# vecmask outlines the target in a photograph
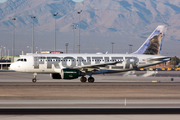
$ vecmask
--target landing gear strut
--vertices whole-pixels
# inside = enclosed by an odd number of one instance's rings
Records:
[[[34,78],[32,80],[33,83],[36,83],[37,82],[36,75],[37,77],[37,73],[32,74],[34,75]]]

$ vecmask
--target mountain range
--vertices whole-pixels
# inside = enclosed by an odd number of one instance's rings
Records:
[[[77,25],[77,29],[75,31],[76,47],[78,42],[79,22],[79,15],[76,13],[80,10],[82,10],[80,17],[81,23],[80,27],[81,37],[81,52],[85,52],[89,53],[96,52],[104,52],[108,51],[111,52],[111,43],[114,42],[114,51],[117,53],[125,53],[129,51],[129,44],[133,45],[134,52],[140,46],[156,27],[160,24],[167,25],[168,28],[164,43],[162,54],[167,55],[165,54],[180,56],[180,54],[178,51],[180,33],[180,1],[178,0],[106,0],[85,0],[79,3],[76,3],[71,0],[7,0],[7,2],[0,4],[0,42],[1,46],[6,46],[11,52],[12,41],[12,37],[13,23],[12,18],[16,17],[15,26],[16,54],[20,54],[20,51],[31,52],[26,46],[31,46],[32,36],[32,27],[33,23],[32,16],[37,16],[34,20],[35,40],[35,45],[37,49],[48,50],[53,50],[54,46],[55,19],[53,15],[54,13],[58,12],[56,19],[57,45],[57,49],[60,50],[65,51],[65,43],[69,43],[69,52],[72,52],[72,48],[73,34],[72,24]]]

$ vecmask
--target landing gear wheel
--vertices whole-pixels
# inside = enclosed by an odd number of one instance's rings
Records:
[[[89,83],[92,83],[96,80],[92,77],[89,77],[88,80]]]
[[[87,78],[85,77],[81,77],[80,80],[83,84],[84,83],[87,81]]]
[[[37,77],[37,73],[33,73],[34,78],[32,80],[33,83],[36,83],[37,82],[36,75]]]
[[[34,77],[32,80],[33,83],[36,83],[37,81]]]

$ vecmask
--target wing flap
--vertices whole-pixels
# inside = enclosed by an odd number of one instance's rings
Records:
[[[150,61],[168,61],[172,58],[168,57],[164,57],[162,58],[154,58],[147,60]]]

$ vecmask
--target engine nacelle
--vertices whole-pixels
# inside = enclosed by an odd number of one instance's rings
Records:
[[[62,79],[61,75],[58,73],[53,73],[49,75],[51,76],[50,77],[53,79]]]
[[[62,69],[61,71],[61,75],[62,79],[74,79],[78,78],[81,74],[80,70],[76,69]]]

